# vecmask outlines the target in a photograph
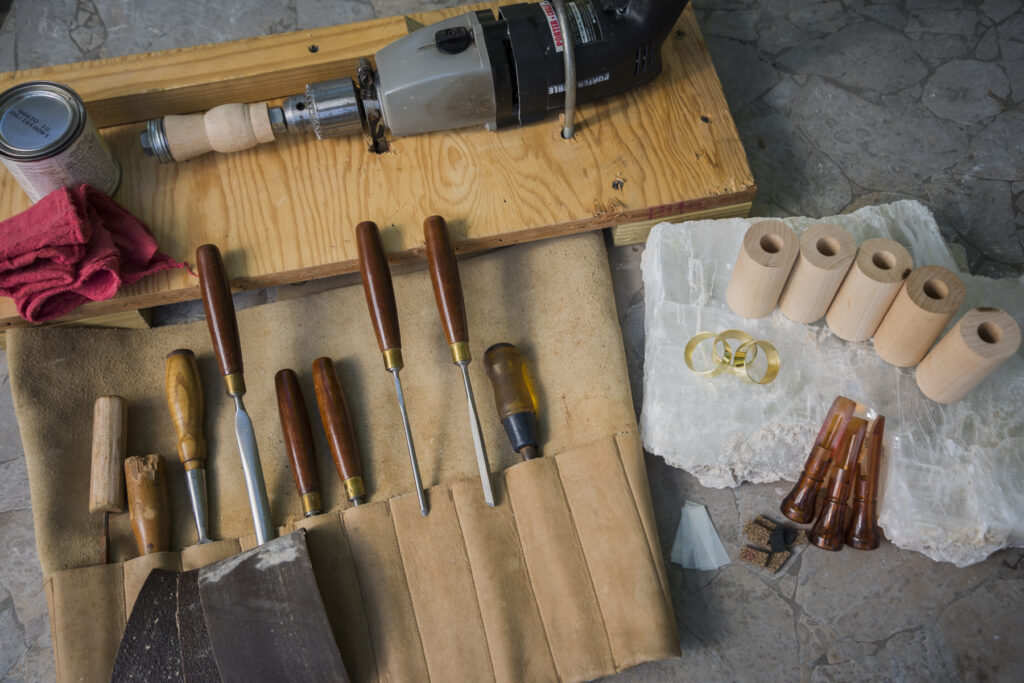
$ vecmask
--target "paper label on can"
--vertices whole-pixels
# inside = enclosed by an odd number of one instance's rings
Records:
[[[596,13],[589,0],[566,1],[566,9],[569,21],[572,25],[575,48],[602,40],[601,27]],[[544,0],[539,4],[545,15],[553,39],[556,52],[561,53],[564,49],[564,35],[557,17],[557,13],[549,0]]]

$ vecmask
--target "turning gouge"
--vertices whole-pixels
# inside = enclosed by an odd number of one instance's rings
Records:
[[[203,415],[204,407],[202,389],[194,352],[189,349],[177,349],[166,355],[165,386],[168,408],[177,433],[177,452],[185,471],[188,490],[198,537],[197,544],[209,543],[207,493],[205,470],[206,444],[203,432]]]
[[[284,442],[292,475],[299,493],[304,517],[319,515],[323,512],[323,507],[319,481],[317,473],[311,428],[303,397],[296,373],[290,369],[284,369],[275,374],[275,384],[278,408]]]
[[[202,299],[213,345],[228,394],[235,402],[235,428],[257,542],[261,544],[274,537],[275,532],[271,522],[268,499],[252,421],[245,409],[242,399],[245,392],[242,357],[234,305],[223,261],[219,250],[214,244],[199,246],[196,253]]]
[[[317,401],[322,423],[336,468],[344,486],[347,498],[355,505],[360,505],[366,502],[366,494],[359,455],[347,404],[331,358],[321,357],[314,360],[312,370]]]
[[[127,458],[124,465],[130,520],[139,551],[142,555],[170,550],[170,509],[165,467],[161,456],[156,453],[144,456],[135,456]]]
[[[106,564],[110,560],[109,512],[122,513],[125,508],[125,491],[123,471],[127,431],[126,400],[119,396],[105,396],[97,399],[94,405],[89,505],[90,513],[103,512],[102,528],[101,563]]]

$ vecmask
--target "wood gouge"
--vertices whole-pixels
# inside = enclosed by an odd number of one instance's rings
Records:
[[[94,405],[89,505],[89,512],[103,512],[102,532],[101,563],[106,564],[110,559],[109,512],[122,513],[125,508],[125,489],[123,471],[126,442],[127,420],[125,399],[119,396],[105,396],[97,399]]]
[[[168,408],[177,433],[177,453],[186,473],[186,481],[198,537],[197,544],[211,543],[208,533],[208,511],[205,463],[207,455],[203,426],[204,399],[194,351],[188,349],[176,349],[166,356],[165,385]]]
[[[447,225],[441,216],[431,216],[424,221],[424,232],[427,260],[438,310],[450,349],[452,360],[462,371],[468,406],[470,426],[486,504],[492,508],[495,504],[486,452],[468,369],[471,359],[467,319],[459,271]]]
[[[316,466],[311,427],[297,375],[292,369],[284,369],[275,374],[275,383],[278,408],[284,442],[292,475],[299,493],[304,517],[309,517],[322,514],[323,506]]]
[[[332,361],[325,356],[313,360],[312,369],[315,389],[320,416],[334,462],[345,489],[346,496],[353,505],[360,505],[366,502],[366,494],[358,450],[346,401]]]

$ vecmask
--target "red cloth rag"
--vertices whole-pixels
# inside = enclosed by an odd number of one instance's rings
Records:
[[[86,301],[102,301],[113,297],[122,284],[131,284],[152,273],[187,266],[162,253],[148,227],[103,193],[87,185],[76,188],[65,188],[54,191],[25,211],[0,223],[0,295],[14,298],[19,315],[31,322],[44,322],[64,315]]]

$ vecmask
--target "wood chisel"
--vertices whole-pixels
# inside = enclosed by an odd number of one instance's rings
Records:
[[[107,396],[96,399],[94,406],[89,505],[90,513],[103,512],[102,530],[101,563],[106,564],[110,559],[109,514],[123,512],[125,508],[125,493],[123,467],[126,443],[127,423],[126,400],[119,396]]]
[[[401,348],[401,338],[396,305],[391,277],[378,227],[373,222],[363,222],[357,225],[356,230],[360,267],[367,303],[378,344],[382,353],[386,370],[393,376],[421,513],[425,516],[430,512],[421,479],[399,373],[404,366]]]
[[[166,470],[161,456],[156,453],[144,456],[135,456],[127,458],[124,465],[130,520],[140,554],[147,554],[170,550],[170,532],[171,524],[169,498],[166,477]]]
[[[519,353],[514,345],[507,343],[498,343],[485,350],[484,359],[485,370],[491,383],[500,420],[514,449],[525,461],[539,457],[538,445],[539,441],[538,433],[536,400],[525,366]]]
[[[284,369],[275,374],[275,384],[278,408],[284,442],[292,475],[299,493],[304,517],[319,515],[323,512],[323,506],[316,466],[311,428],[304,400],[296,373],[290,369]]]
[[[203,304],[213,345],[228,394],[235,402],[235,428],[257,542],[261,544],[274,537],[275,531],[271,521],[267,494],[253,426],[242,400],[245,390],[242,356],[234,305],[223,261],[219,250],[214,244],[199,246],[196,255]]]
[[[355,505],[360,505],[366,502],[366,494],[358,450],[347,404],[332,361],[325,356],[313,360],[312,369],[318,407],[322,423],[336,468],[344,486],[347,498]]]
[[[204,400],[195,355],[191,349],[177,349],[166,355],[165,386],[168,408],[177,433],[177,451],[186,475],[186,481],[198,537],[197,544],[211,543],[208,533],[208,513],[205,463],[207,454],[203,426]]]
[[[427,260],[438,310],[449,346],[453,363],[461,368],[468,404],[470,426],[486,504],[493,507],[495,503],[486,452],[468,369],[471,359],[467,320],[459,270],[445,220],[439,216],[431,216],[424,221],[424,232]]]

